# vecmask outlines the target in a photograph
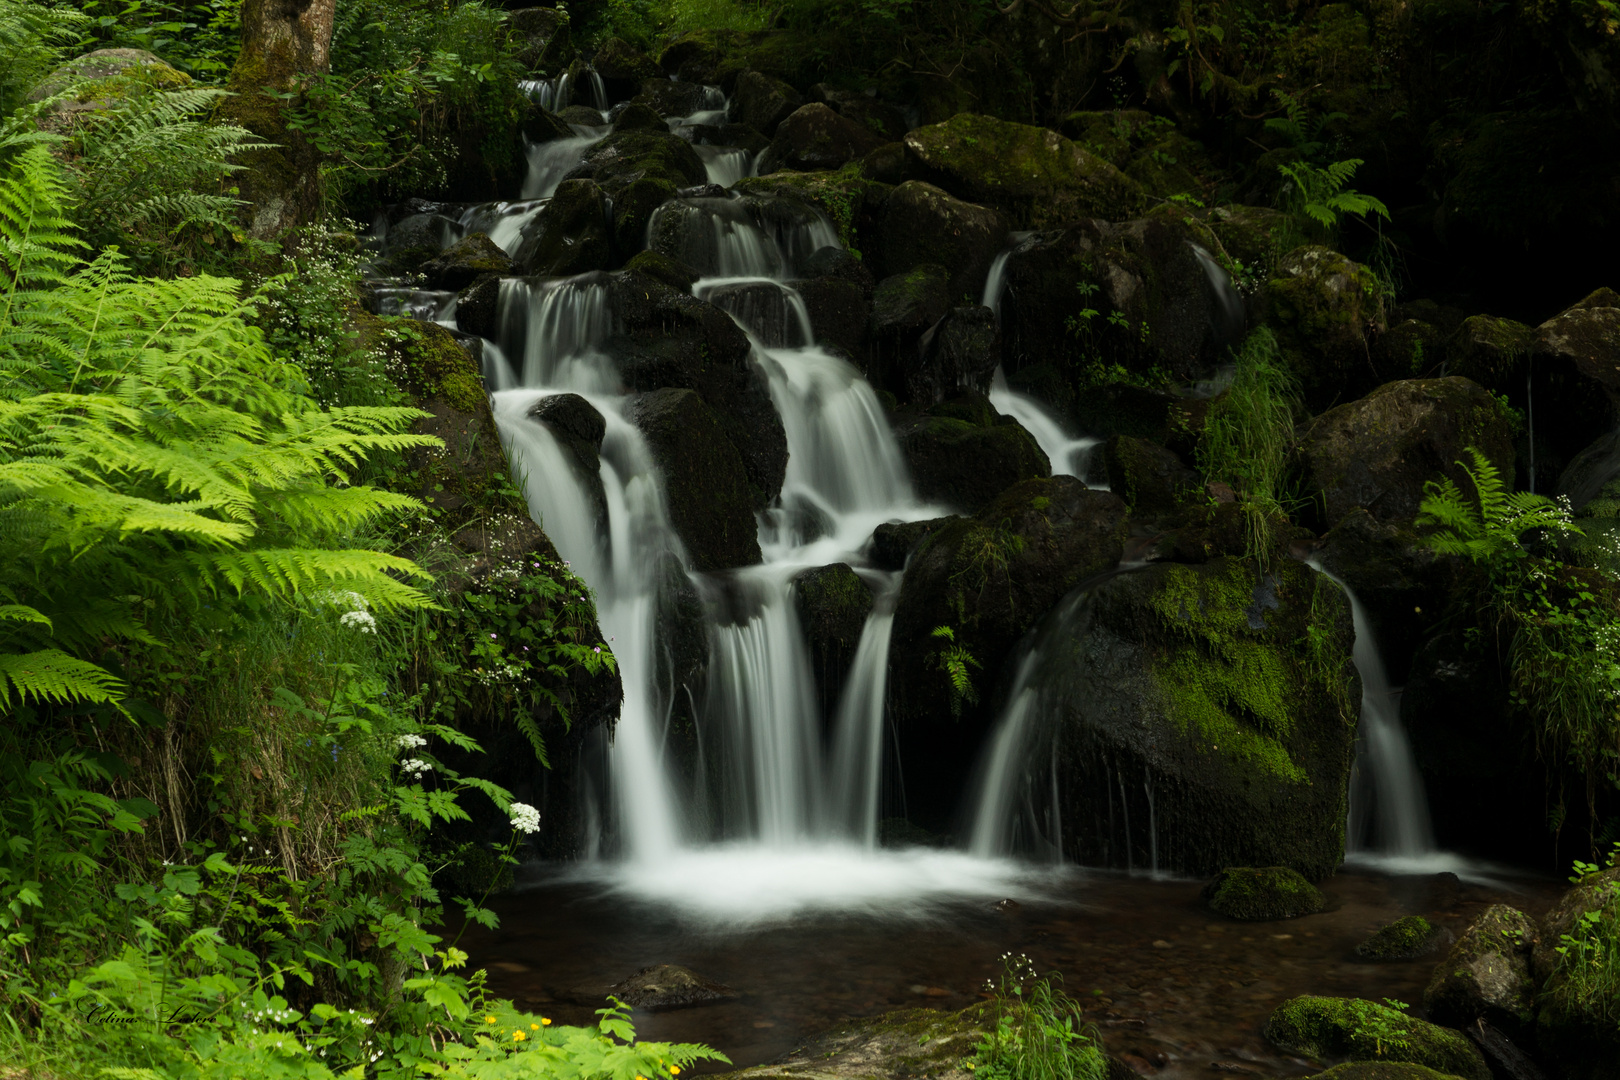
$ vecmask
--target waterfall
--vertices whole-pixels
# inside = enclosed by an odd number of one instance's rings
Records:
[[[520,80],[518,85],[521,92],[536,104],[550,112],[557,112],[574,104],[584,104],[599,111],[605,111],[608,107],[605,85],[601,77],[592,66],[584,72],[586,77],[582,86],[571,71],[550,79],[538,80]],[[576,96],[589,99],[576,102]]]
[[[863,630],[836,713],[832,779],[833,805],[843,810],[842,828],[867,849],[876,847],[888,656],[895,607],[902,575],[873,572],[878,579],[874,608]]]
[[[1342,581],[1313,560],[1309,564],[1341,587],[1350,602],[1355,635],[1353,657],[1363,685],[1358,758],[1352,783],[1346,845],[1347,855],[1366,854],[1411,859],[1434,854],[1436,850],[1422,781],[1398,713],[1399,692],[1390,687],[1369,619],[1355,593]],[[1362,838],[1370,833],[1375,841],[1363,847]]]
[[[587,152],[608,134],[609,128],[574,125],[575,136],[568,138],[560,138],[525,146],[527,171],[522,190],[522,198],[528,200],[550,198],[566,175],[582,162]]]

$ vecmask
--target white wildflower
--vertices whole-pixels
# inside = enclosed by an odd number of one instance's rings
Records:
[[[431,771],[432,765],[420,759],[412,758],[401,762],[401,770],[410,775],[417,775]]]
[[[376,633],[376,620],[371,614],[362,610],[352,610],[341,616],[340,621],[341,626],[356,628],[363,633]]]
[[[423,736],[416,734],[407,734],[396,737],[395,744],[397,750],[403,751],[425,746],[428,740]]]
[[[519,802],[512,802],[509,807],[509,812],[512,828],[517,831],[529,834],[539,831],[540,825],[540,814],[538,810],[530,805]]]

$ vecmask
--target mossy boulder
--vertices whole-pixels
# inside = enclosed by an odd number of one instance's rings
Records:
[[[1414,959],[1434,952],[1444,944],[1448,936],[1444,929],[1436,926],[1419,914],[1401,918],[1383,926],[1366,940],[1358,944],[1354,950],[1356,956],[1364,960],[1377,961],[1398,961]]]
[[[583,160],[582,166],[607,194],[615,198],[631,184],[644,179],[662,180],[676,189],[705,183],[708,171],[690,143],[669,131],[660,123],[661,130],[640,129],[614,132],[592,147]]]
[[[942,123],[915,129],[904,138],[909,172],[964,199],[997,207],[1022,227],[1044,228],[1093,217],[1116,221],[1136,216],[1146,203],[1140,185],[1112,165],[1051,130],[963,112]]]
[[[700,84],[680,82],[661,76],[644,80],[637,95],[632,101],[645,105],[666,119],[676,117],[689,117],[693,114],[711,107],[710,88]]]
[[[839,563],[804,571],[794,578],[794,601],[809,653],[823,716],[834,717],[841,692],[874,602],[871,588],[847,564]]]
[[[926,331],[944,318],[950,307],[949,270],[937,264],[921,264],[904,273],[892,275],[877,283],[872,294],[869,329],[872,342],[872,354],[867,373],[874,386],[899,395],[906,394],[905,372],[914,366],[918,343]]]
[[[1203,485],[1199,476],[1172,451],[1156,443],[1128,436],[1116,435],[1108,440],[1104,449],[1105,470],[1110,488],[1125,501],[1134,518],[1147,521],[1162,520],[1176,515],[1189,501],[1201,496]]]
[[[1373,381],[1367,361],[1371,340],[1388,326],[1381,291],[1371,270],[1326,247],[1305,245],[1282,256],[1265,288],[1270,315],[1286,359],[1301,383],[1307,406],[1315,412],[1367,390]]]
[[[635,94],[644,80],[655,78],[662,74],[661,67],[648,55],[617,36],[609,36],[599,45],[592,61],[593,66],[602,79],[610,102],[626,99]]]
[[[1534,331],[1528,326],[1510,319],[1487,315],[1477,315],[1466,318],[1446,343],[1446,373],[1469,378],[1494,392],[1504,392],[1521,381],[1530,355]]]
[[[1620,1057],[1620,1023],[1616,1022],[1612,992],[1612,974],[1592,965],[1583,971],[1577,959],[1558,951],[1567,935],[1590,939],[1601,933],[1611,957],[1615,948],[1616,925],[1620,925],[1620,867],[1587,877],[1563,895],[1542,920],[1540,938],[1532,954],[1533,969],[1541,988],[1536,1024],[1537,1043],[1561,1076],[1576,1080],[1613,1080]],[[1602,929],[1580,929],[1584,915],[1597,911]]]
[[[747,474],[750,503],[754,509],[765,509],[780,493],[787,462],[786,434],[770,395],[768,381],[755,359],[746,335],[724,311],[639,271],[627,270],[608,276],[611,302],[616,318],[616,333],[602,347],[613,358],[626,388],[638,392],[673,387],[698,391],[741,458]]]
[[[1200,897],[1210,909],[1228,917],[1248,921],[1274,921],[1318,913],[1326,907],[1326,901],[1321,892],[1295,870],[1284,866],[1259,868],[1239,867],[1224,869],[1203,887]]]
[[[945,266],[952,272],[947,291],[954,302],[978,303],[990,265],[1006,244],[1009,224],[1000,212],[960,200],[935,186],[919,181],[909,181],[898,186],[886,200],[881,233],[881,261],[886,274],[901,274],[925,263]]]
[[[513,269],[512,259],[483,232],[475,232],[460,240],[438,256],[421,266],[421,274],[429,288],[458,292],[470,285],[479,277],[487,274],[502,275],[510,274]]]
[[[912,556],[897,605],[891,649],[890,708],[899,723],[924,726],[929,738],[972,740],[979,724],[951,725],[948,680],[933,660],[944,645],[932,632],[939,625],[953,626],[956,641],[985,666],[977,681],[994,678],[1018,640],[1074,585],[1117,566],[1126,536],[1125,506],[1112,494],[1090,490],[1073,477],[1027,480],[1008,489],[976,515],[926,524],[927,532]]]
[[[805,305],[816,341],[840,349],[860,367],[864,367],[869,329],[867,298],[870,294],[853,281],[830,275],[795,282],[794,286]]]
[[[917,521],[884,523],[876,528],[869,543],[868,552],[874,564],[881,569],[902,570],[911,554],[929,535],[950,523],[964,519],[959,516],[952,516]]]
[[[70,136],[78,118],[114,111],[154,93],[190,88],[194,80],[148,50],[127,48],[97,49],[70,60],[47,76],[27,96],[29,102],[39,102],[75,86],[75,94],[54,104],[34,121],[40,130]]]
[[[736,999],[737,993],[730,988],[680,965],[668,964],[655,964],[641,970],[607,990],[631,1009],[653,1011],[697,1006]]]
[[[530,419],[544,426],[569,456],[576,478],[585,490],[594,509],[598,531],[607,530],[609,523],[605,491],[600,472],[600,451],[605,432],[605,419],[584,397],[570,393],[548,395],[540,399],[527,413]]]
[[[650,250],[643,250],[625,262],[623,269],[646,275],[679,292],[688,292],[700,275],[695,270],[667,254]]]
[[[612,116],[612,124],[614,132],[647,131],[659,133],[668,133],[668,125],[661,114],[649,105],[634,100],[615,110]]]
[[[1536,355],[1572,363],[1581,374],[1604,389],[1612,401],[1620,401],[1620,307],[1612,290],[1604,289],[1541,324],[1535,331],[1533,344]]]
[[[1268,273],[1285,252],[1292,249],[1298,226],[1287,213],[1270,208],[1235,204],[1226,204],[1212,208],[1207,216],[1207,224],[1227,254],[1251,270]]]
[[[988,423],[941,413],[957,403],[947,401],[935,406],[927,413],[902,413],[895,418],[896,436],[920,500],[970,513],[981,511],[1004,491],[1022,481],[1051,475],[1050,461],[1030,434],[1012,418],[997,415],[985,404],[991,418]]]
[[[1061,606],[1035,638],[1041,666],[1036,683],[1057,718],[1065,855],[1084,864],[1157,869],[1203,877],[1232,866],[1287,867],[1310,879],[1326,877],[1342,862],[1359,685],[1350,654],[1353,634],[1348,603],[1339,587],[1295,560],[1277,559],[1266,573],[1245,559],[1218,555],[1201,564],[1159,563],[1110,577]]]
[[[612,255],[612,241],[600,186],[589,180],[567,180],[559,184],[554,195],[524,227],[511,261],[519,272],[542,276],[570,276],[609,267]]]
[[[677,190],[674,184],[663,178],[643,177],[622,188],[612,201],[615,253],[620,260],[642,251],[645,246],[651,221],[655,211],[675,196]]]
[[[1334,1066],[1307,1080],[1461,1080],[1454,1075],[1409,1062],[1375,1061],[1349,1062]]]
[[[755,564],[761,560],[747,470],[715,414],[694,390],[666,388],[639,395],[631,406],[630,417],[643,434],[662,481],[671,523],[684,545],[694,570],[713,571]]]
[[[558,9],[542,7],[529,7],[509,11],[507,15],[507,27],[521,43],[514,58],[529,72],[547,74],[564,69],[573,57],[570,20],[567,13]]]
[[[659,64],[665,73],[682,81],[717,85],[730,93],[743,73],[753,70],[799,86],[813,81],[807,70],[817,62],[813,46],[818,44],[795,32],[772,30],[747,32],[719,29],[702,29],[684,34],[669,43],[658,56]]]
[[[804,100],[797,90],[783,80],[755,71],[748,71],[738,77],[732,96],[731,119],[751,127],[769,138],[775,134],[779,125],[804,104]]]
[[[747,196],[771,196],[794,200],[814,209],[832,222],[843,245],[853,253],[878,249],[881,214],[891,188],[887,185],[865,178],[856,166],[834,171],[799,171],[781,167],[766,175],[744,178],[733,185],[733,190]],[[809,270],[804,276],[813,276]]]
[[[1409,525],[1418,512],[1427,484],[1444,476],[1466,491],[1473,490],[1458,461],[1469,461],[1465,449],[1478,448],[1504,476],[1512,476],[1513,452],[1509,422],[1495,399],[1478,384],[1458,376],[1439,379],[1405,380],[1382,385],[1364,398],[1332,409],[1318,417],[1303,433],[1299,447],[1309,489],[1320,496],[1329,525],[1359,507],[1381,521]]]
[[[884,139],[865,125],[836,113],[824,104],[812,103],[801,107],[780,122],[770,146],[759,159],[758,170],[762,176],[781,169],[800,171],[837,170],[884,145]]]
[[[909,400],[921,406],[933,406],[965,392],[983,395],[990,391],[994,372],[1000,360],[999,329],[992,309],[974,304],[952,308],[940,321],[926,331],[920,341],[916,363],[901,368]]]
[[[1491,1072],[1481,1053],[1462,1033],[1408,1015],[1391,1007],[1359,999],[1304,996],[1289,1000],[1272,1013],[1265,1027],[1265,1038],[1282,1049],[1319,1058],[1335,1058],[1368,1061],[1409,1062],[1469,1080],[1491,1080]]]
[[[966,1066],[986,1031],[995,1028],[995,1014],[982,1004],[953,1014],[927,1009],[908,1009],[842,1022],[828,1032],[808,1039],[777,1061],[721,1075],[727,1080],[858,1080],[927,1077],[931,1080],[972,1080],[974,1072]]]
[[[537,144],[575,137],[575,130],[560,116],[525,98],[520,104],[520,127],[524,137],[530,144]],[[599,116],[595,122],[599,124]]]
[[[1520,1040],[1533,1032],[1535,1017],[1535,983],[1531,967],[1532,954],[1540,939],[1540,930],[1532,919],[1512,907],[1498,904],[1490,906],[1470,923],[1435,970],[1423,996],[1424,1007],[1435,1022],[1461,1028],[1480,1019]]]
[[[499,337],[499,305],[501,276],[488,274],[480,277],[458,294],[455,312],[456,329],[462,333],[493,340]]]
[[[1438,374],[1447,357],[1444,334],[1432,324],[1416,318],[1406,318],[1396,321],[1392,318],[1387,330],[1373,338],[1370,348],[1370,360],[1380,376],[1385,378],[1422,377]],[[1467,372],[1448,364],[1447,373],[1469,376]]]

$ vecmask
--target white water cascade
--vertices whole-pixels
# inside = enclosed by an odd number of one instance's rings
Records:
[[[789,283],[796,263],[837,238],[825,219],[754,200],[698,199],[671,204],[705,277],[693,290],[730,312],[747,331],[787,435],[789,459],[781,498],[759,521],[764,564],[705,578],[692,574],[663,502],[658,474],[639,433],[612,359],[600,349],[614,329],[607,282],[597,275],[537,284],[511,278],[501,284],[499,341],[487,344],[497,387],[497,420],[536,518],[597,595],[600,621],[617,654],[626,696],[608,754],[611,796],[598,810],[617,839],[616,851],[575,867],[573,874],[637,896],[669,902],[700,918],[767,919],[808,907],[906,912],[943,898],[1028,892],[1029,872],[1007,861],[933,850],[878,851],[889,637],[901,575],[861,568],[875,599],[833,717],[820,716],[806,644],[796,611],[793,580],[800,571],[841,561],[862,568],[861,550],[878,523],[936,517],[942,510],[917,501],[885,415],[872,389],[849,363],[816,346],[802,302]],[[698,779],[682,775],[667,749],[672,693],[657,679],[657,616],[673,565],[712,599],[707,689],[700,703]],[[608,422],[598,478],[583,477],[547,429],[528,415],[540,398],[563,391],[583,395]]]

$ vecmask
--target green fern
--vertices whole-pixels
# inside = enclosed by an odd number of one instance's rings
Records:
[[[83,13],[67,8],[10,0],[0,0],[0,116],[9,115],[50,71],[60,63],[70,46],[78,42],[90,21]]]
[[[964,704],[978,704],[979,698],[969,668],[982,668],[982,663],[962,645],[956,642],[954,631],[950,626],[943,625],[935,628],[930,635],[947,643],[929,658],[931,663],[946,675],[950,696],[950,707],[953,718],[959,718]]]
[[[1320,235],[1330,240],[1336,235],[1342,218],[1347,215],[1362,216],[1374,214],[1388,221],[1389,213],[1386,206],[1375,197],[1351,190],[1346,187],[1363,161],[1359,159],[1348,159],[1323,166],[1317,166],[1304,161],[1277,164],[1279,171],[1289,180],[1284,196],[1288,209],[1307,226],[1313,226]]]
[[[1466,557],[1475,562],[1490,562],[1526,554],[1521,542],[1526,533],[1543,529],[1558,534],[1583,535],[1564,506],[1546,496],[1510,491],[1496,468],[1483,453],[1473,446],[1465,450],[1473,464],[1457,461],[1475,490],[1475,498],[1469,499],[1449,477],[1427,483],[1416,525],[1435,527],[1427,542],[1438,553]]]

